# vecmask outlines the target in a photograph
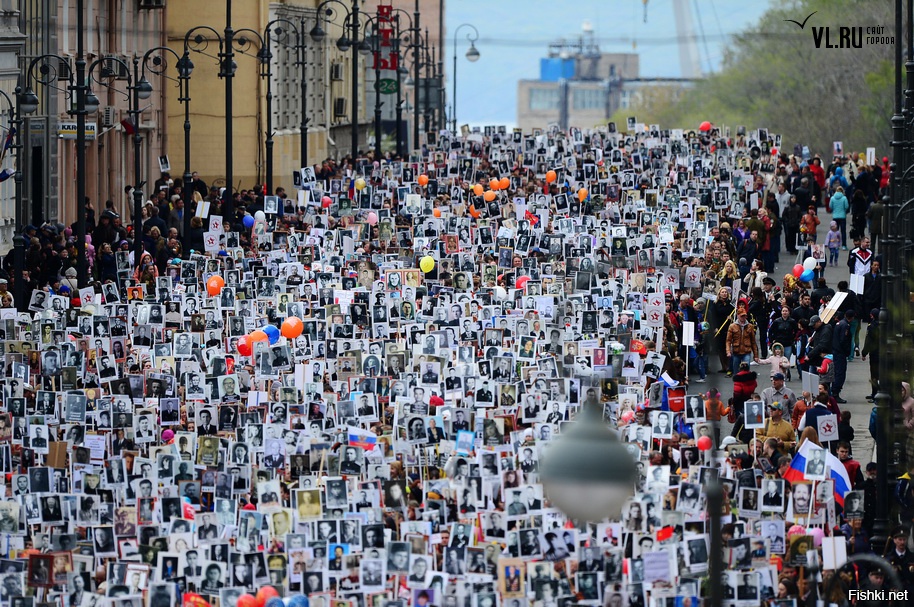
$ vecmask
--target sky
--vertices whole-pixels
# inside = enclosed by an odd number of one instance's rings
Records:
[[[592,24],[601,52],[639,52],[642,77],[680,77],[676,27],[671,0],[648,0],[646,24],[643,0],[446,0],[446,28],[445,71],[447,75],[447,103],[451,106],[453,87],[451,76],[454,52],[454,33],[459,24],[468,23],[477,27],[479,38],[475,44],[480,53],[479,61],[471,63],[464,58],[469,43],[465,36],[473,31],[469,26],[461,29],[457,42],[457,119],[460,124],[513,126],[516,122],[518,80],[539,78],[539,59],[546,56],[549,43],[560,38],[571,40],[579,37],[585,20]],[[705,37],[698,42],[700,63],[704,72],[719,69],[725,45],[729,35],[740,31],[758,19],[775,0],[693,0],[687,3],[691,6],[696,35]]]

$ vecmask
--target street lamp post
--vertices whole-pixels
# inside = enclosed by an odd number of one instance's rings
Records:
[[[415,0],[413,19],[413,38],[411,41],[413,46],[414,74],[414,85],[413,89],[414,97],[414,116],[412,149],[419,149],[419,116],[420,56],[420,47],[419,42],[421,37],[420,26],[419,0]]]
[[[85,35],[84,19],[85,21],[84,0],[77,0],[77,52],[75,60],[76,74],[76,82],[70,87],[76,98],[76,113],[77,127],[76,150],[77,216],[77,269],[78,287],[83,289],[88,283],[88,270],[86,252],[86,190],[86,98],[87,91],[86,74],[86,61],[84,53]]]
[[[184,37],[183,55],[178,62],[179,79],[183,79],[183,89],[185,112],[184,130],[185,140],[185,166],[184,177],[186,202],[192,185],[192,174],[190,170],[190,136],[191,126],[189,110],[189,79],[194,67],[189,57],[190,50],[205,55],[209,42],[204,34],[209,33],[219,43],[219,77],[227,77],[230,81],[230,76],[234,74],[236,66],[233,59],[226,59],[227,55],[233,58],[233,54],[225,52],[224,40],[216,30],[209,26],[197,26],[187,31]],[[221,211],[224,225],[227,221],[232,226],[231,208],[232,194],[232,150],[226,149],[226,186],[223,195],[223,207]],[[191,217],[189,213],[184,214],[184,246],[185,254],[189,255],[190,233],[191,229],[190,224]],[[231,120],[227,120],[226,145],[230,149],[232,139]],[[231,106],[230,93],[232,89],[229,81],[226,89],[227,97],[225,106],[227,113]],[[226,208],[226,200],[230,202]],[[231,0],[227,0],[229,7]]]
[[[473,62],[477,61],[481,55],[474,45],[479,36],[477,28],[473,25],[469,23],[463,23],[456,28],[454,34],[453,57],[453,70],[451,118],[451,131],[456,134],[457,128],[456,108],[457,100],[457,41],[460,30],[465,27],[471,28],[473,32],[467,34],[466,38],[470,42],[470,46],[465,55],[468,61]]]
[[[25,299],[24,276],[25,248],[26,244],[23,232],[25,212],[23,207],[22,184],[21,130],[22,124],[21,116],[24,101],[21,88],[17,85],[13,98],[0,89],[0,94],[6,101],[9,106],[9,127],[13,142],[11,147],[15,154],[15,168],[13,173],[16,229],[14,237],[14,285],[13,294],[16,307],[20,311],[26,311],[29,302]],[[38,110],[36,105],[31,111]]]
[[[223,218],[223,223],[228,225],[231,230],[234,220],[233,195],[234,191],[233,182],[233,81],[235,69],[233,46],[234,32],[231,25],[232,17],[232,0],[226,0],[226,25],[224,31],[224,42],[220,56],[220,70],[219,75],[225,79],[225,144],[226,186],[223,195],[223,205],[221,211]]]
[[[395,115],[396,135],[396,152],[399,157],[404,157],[406,153],[403,138],[403,109],[404,101],[402,95],[402,91],[403,83],[402,76],[409,73],[403,64],[403,57],[400,52],[403,32],[401,28],[400,18],[404,17],[409,24],[407,31],[412,31],[413,27],[412,23],[412,19],[409,13],[402,9],[396,8],[392,10],[396,13],[394,17],[395,27],[395,34],[393,42],[394,46],[394,52],[397,62],[396,77],[397,83]],[[407,43],[407,50],[409,46]]]
[[[87,98],[89,86],[87,80],[87,63],[85,55],[85,19],[84,0],[76,0],[76,19],[77,51],[73,64],[75,68],[75,78],[70,76],[70,60],[59,55],[51,54],[40,55],[32,59],[26,71],[26,90],[23,94],[24,107],[34,111],[38,108],[38,99],[30,87],[33,80],[44,86],[49,86],[61,79],[60,66],[66,65],[68,77],[67,96],[71,104],[68,113],[76,116],[76,204],[77,218],[76,225],[77,279],[80,289],[88,284],[88,262],[86,254],[87,211],[86,200],[86,132]],[[109,58],[103,58],[93,62],[92,67],[113,60]],[[117,60],[123,65],[129,76],[129,69],[123,61]],[[39,74],[34,74],[35,67],[40,64]],[[97,107],[97,98],[93,102]],[[75,100],[75,109],[71,105]]]
[[[375,143],[375,159],[379,161],[382,156],[382,110],[380,76],[380,67],[381,63],[380,56],[381,43],[380,32],[380,25],[376,23],[375,28],[375,34],[373,37],[373,56],[375,79],[375,96],[374,119]]]
[[[358,67],[360,52],[366,53],[371,50],[366,41],[359,41],[359,0],[352,0],[351,10],[340,0],[323,0],[316,9],[318,22],[310,33],[314,40],[320,42],[326,37],[326,32],[319,26],[323,14],[327,20],[332,19],[337,9],[332,8],[333,4],[341,5],[340,14],[344,16],[343,33],[336,43],[337,48],[342,52],[352,50],[351,67],[351,93],[352,97],[351,118],[351,155],[354,161],[358,154],[358,117],[359,101],[358,92],[359,88]],[[351,32],[351,38],[347,38],[346,31],[347,22]]]
[[[272,57],[271,46],[274,41],[280,43],[288,36],[288,32],[280,26],[285,25],[295,36],[296,64],[299,68],[301,113],[300,132],[300,167],[307,167],[307,119],[306,115],[307,101],[307,86],[305,56],[305,18],[301,17],[300,27],[296,27],[291,21],[283,18],[274,19],[267,24],[264,32],[261,62],[265,69],[261,76],[267,79],[267,119],[266,148],[266,193],[271,196],[274,192],[273,183],[273,150],[274,146],[272,120],[272,105],[273,101],[272,86]],[[272,37],[275,30],[276,38]]]
[[[152,88],[145,76],[147,68],[151,73],[163,76],[168,65],[162,54],[170,54],[175,58],[178,75],[179,96],[177,101],[184,106],[184,159],[183,186],[184,205],[181,237],[184,256],[189,256],[190,228],[191,219],[194,212],[193,197],[193,181],[191,169],[190,131],[191,127],[189,112],[189,79],[194,67],[185,44],[184,53],[180,55],[170,47],[164,46],[154,48],[147,51],[144,55],[142,61],[142,73],[138,86],[147,87],[151,94]],[[141,229],[142,192],[137,192],[140,186],[136,186],[134,194],[134,219],[137,232]]]

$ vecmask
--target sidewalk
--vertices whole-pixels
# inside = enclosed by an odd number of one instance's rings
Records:
[[[873,460],[875,443],[868,430],[869,418],[873,404],[865,399],[871,392],[869,365],[869,360],[863,361],[861,357],[856,357],[848,365],[846,382],[841,397],[849,402],[839,406],[842,411],[851,411],[851,424],[856,432],[852,447],[853,456],[864,466]],[[849,252],[843,251],[837,268],[827,268],[825,277],[828,286],[834,289],[839,281],[847,279],[849,274],[845,264]],[[780,286],[786,273],[791,272],[795,262],[794,258],[782,250],[779,261],[770,275]],[[732,380],[721,374],[709,373],[709,384],[716,386],[726,398],[732,394]],[[802,381],[794,369],[792,380],[786,383],[799,397],[802,392]],[[724,418],[721,425],[722,436],[728,436],[733,427]],[[771,385],[766,375],[758,380],[758,391],[760,392]],[[819,215],[823,226],[828,226],[831,220],[829,215],[822,209]],[[860,330],[861,350],[865,341],[867,325],[862,323]],[[767,366],[752,366],[753,370],[767,370]],[[717,365],[711,365],[715,370]]]

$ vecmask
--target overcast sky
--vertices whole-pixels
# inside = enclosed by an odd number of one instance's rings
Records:
[[[516,121],[516,96],[518,79],[538,79],[540,58],[546,56],[549,43],[560,38],[576,39],[585,21],[591,22],[602,52],[636,52],[640,54],[641,75],[645,77],[679,77],[680,73],[672,0],[649,0],[645,24],[643,0],[447,0],[446,14],[448,35],[445,54],[448,81],[447,100],[449,107],[452,100],[452,72],[455,30],[461,23],[470,23],[479,30],[479,40],[475,43],[482,57],[475,63],[470,63],[463,57],[469,45],[465,36],[473,30],[465,27],[459,33],[457,79],[458,88],[457,115],[460,123],[513,125]],[[692,9],[695,36],[705,35],[698,45],[701,70],[718,69],[727,35],[740,31],[763,14],[773,0],[746,2],[742,0],[702,0],[688,2]],[[700,14],[695,11],[696,4],[701,10]]]

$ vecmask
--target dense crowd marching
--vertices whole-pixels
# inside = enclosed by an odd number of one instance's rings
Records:
[[[428,133],[423,148],[406,159],[346,159],[301,169],[294,192],[239,191],[233,217],[222,217],[219,192],[194,175],[194,208],[184,209],[182,186],[163,174],[143,210],[143,256],[133,260],[133,236],[110,201],[96,219],[91,204],[87,250],[93,283],[78,288],[73,230],[59,224],[26,227],[28,312],[13,307],[11,257],[0,280],[1,456],[7,489],[0,507],[0,603],[14,607],[171,606],[190,596],[225,607],[270,584],[283,596],[305,595],[319,607],[566,607],[577,604],[687,606],[709,596],[709,584],[722,584],[727,605],[813,606],[845,557],[870,551],[876,492],[874,467],[856,461],[850,442],[863,425],[841,409],[849,360],[868,357],[876,394],[880,260],[872,248],[884,230],[882,194],[888,181],[887,159],[835,155],[828,165],[802,148],[785,154],[778,134],[703,125],[692,132],[639,124],[582,131]],[[626,444],[640,475],[620,520],[574,521],[551,505],[538,476],[539,463],[582,407],[598,407]],[[876,549],[895,569],[895,583],[876,568],[842,568],[830,601],[859,589],[914,588],[914,555],[910,550],[914,494],[904,476],[894,498],[900,517],[888,545]],[[704,487],[719,480],[725,492],[723,546],[710,546]],[[709,554],[724,551],[724,579],[707,580]],[[905,423],[914,431],[914,402],[905,383]],[[190,234],[183,235],[184,212],[193,213]]]

